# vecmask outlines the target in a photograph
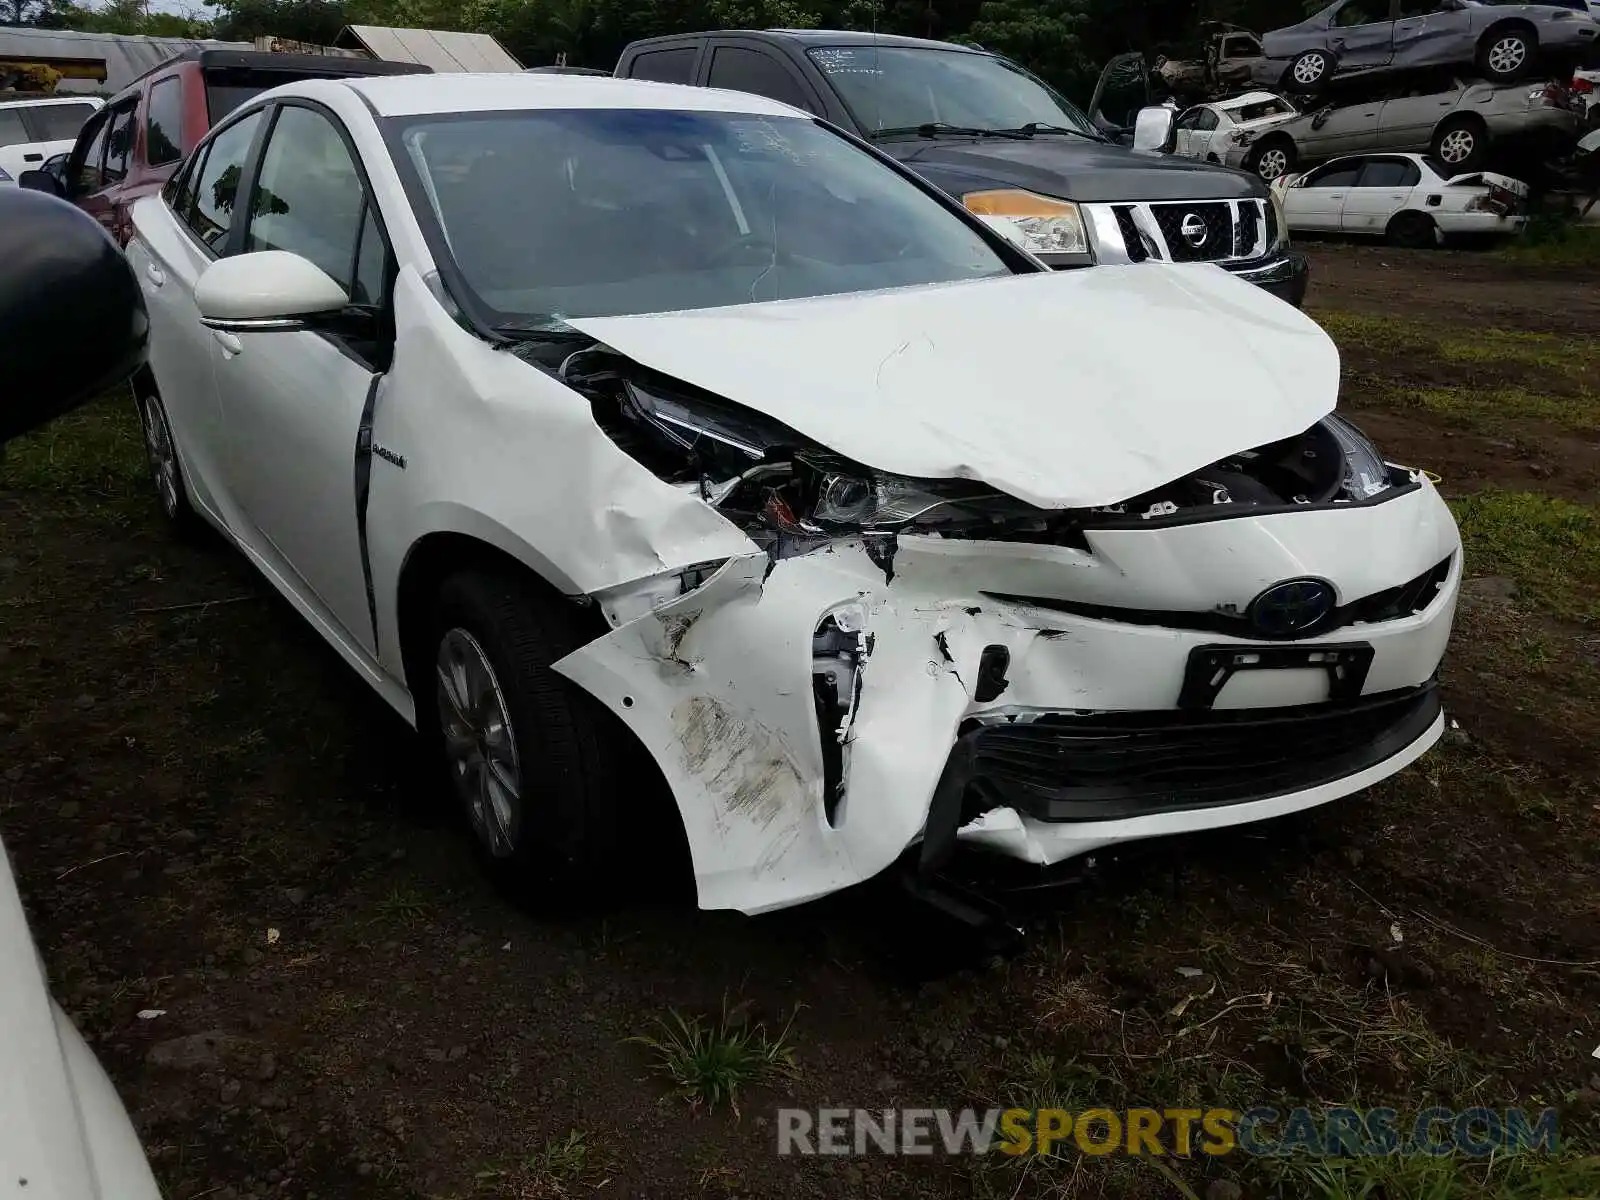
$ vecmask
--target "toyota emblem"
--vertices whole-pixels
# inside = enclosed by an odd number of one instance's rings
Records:
[[[1179,230],[1185,241],[1195,248],[1201,248],[1208,239],[1209,231],[1207,224],[1201,216],[1196,213],[1190,212],[1183,217],[1180,224]]]
[[[1321,624],[1335,609],[1335,594],[1331,585],[1319,579],[1295,579],[1275,584],[1256,596],[1247,610],[1249,622],[1257,633],[1267,638],[1285,638],[1304,634]]]

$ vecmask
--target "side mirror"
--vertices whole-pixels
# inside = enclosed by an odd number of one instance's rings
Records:
[[[55,174],[48,169],[31,169],[20,173],[17,179],[17,184],[20,188],[43,192],[58,197],[64,197],[64,187]]]
[[[1170,150],[1175,130],[1175,113],[1173,109],[1164,105],[1146,107],[1139,110],[1134,124],[1133,148],[1137,150],[1166,151]]]
[[[305,328],[308,318],[341,312],[350,302],[345,290],[317,266],[298,254],[274,250],[243,254],[217,260],[204,270],[196,283],[195,296],[202,323],[212,329],[234,332],[282,331]]]
[[[137,279],[119,248],[95,219],[57,197],[19,188],[2,188],[0,192],[0,324],[0,363],[4,363],[4,387],[0,389],[0,444],[81,405],[125,381],[144,361],[148,332],[146,312]]]

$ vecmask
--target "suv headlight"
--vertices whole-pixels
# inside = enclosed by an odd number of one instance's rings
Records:
[[[993,190],[966,194],[961,199],[969,212],[993,222],[1006,221],[1020,236],[1024,246],[1034,254],[1084,254],[1088,252],[1088,241],[1083,219],[1076,204],[1020,190]]]

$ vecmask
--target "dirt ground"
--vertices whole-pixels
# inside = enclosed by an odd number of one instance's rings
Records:
[[[778,1106],[1372,1103],[1559,1107],[1565,1143],[1583,1154],[1600,1136],[1600,815],[1594,737],[1600,682],[1600,518],[1592,507],[1600,458],[1600,268],[1530,268],[1486,254],[1316,246],[1310,307],[1342,346],[1347,408],[1392,457],[1438,472],[1467,533],[1470,582],[1445,673],[1446,704],[1460,725],[1432,755],[1371,793],[1265,826],[1156,845],[1027,904],[1028,944],[1011,959],[971,960],[933,919],[881,885],[762,919],[703,913],[666,881],[601,913],[559,917],[519,911],[479,880],[464,830],[419,769],[408,734],[244,563],[213,540],[175,541],[147,490],[130,407],[109,402],[14,448],[0,468],[0,822],[58,998],[82,1028],[127,1101],[169,1200],[252,1197],[906,1197],[1235,1195],[1336,1195],[1236,1159],[1175,1163],[1174,1177],[1131,1158],[1034,1161],[778,1158],[773,1124]],[[727,1007],[775,1031],[786,1024],[799,1069],[791,1083],[746,1091],[738,1111],[698,1112],[671,1094],[634,1037],[672,1013],[717,1014]],[[1445,1197],[1507,1194],[1466,1176]]]

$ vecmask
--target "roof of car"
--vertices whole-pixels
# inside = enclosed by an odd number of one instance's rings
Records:
[[[316,81],[288,88],[346,87],[361,93],[381,116],[530,109],[645,109],[731,112],[779,116],[807,115],[782,103],[751,94],[684,85],[648,81],[548,73],[453,73],[449,74],[382,77],[352,77],[335,81]]]
[[[0,92],[0,107],[10,107],[67,104],[89,104],[96,107],[102,106],[103,101],[97,97],[77,95],[10,95]]]
[[[681,41],[687,37],[744,36],[775,37],[806,46],[869,46],[923,48],[970,53],[989,53],[980,47],[890,34],[877,34],[865,31],[776,28],[767,30],[733,29],[700,31],[690,35],[680,34],[642,40],[632,44],[642,46],[648,43]]]
[[[1282,98],[1273,93],[1265,91],[1255,91],[1232,97],[1216,102],[1217,107],[1226,110],[1230,110],[1267,101],[1278,101]]]

